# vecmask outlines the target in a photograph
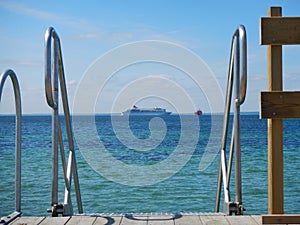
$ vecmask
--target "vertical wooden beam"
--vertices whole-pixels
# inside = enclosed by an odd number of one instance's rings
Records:
[[[282,214],[284,209],[283,204],[283,123],[282,119],[268,119],[268,180],[269,184],[268,189],[268,214]],[[268,87],[269,91],[282,91],[282,45],[267,45],[268,63]],[[269,17],[277,16],[281,17],[282,13],[281,7],[270,7],[268,13]]]

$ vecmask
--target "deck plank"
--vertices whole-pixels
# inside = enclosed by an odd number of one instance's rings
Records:
[[[174,216],[172,215],[158,215],[156,216],[149,216],[148,219],[148,225],[174,225],[174,218],[173,220]]]
[[[226,219],[224,215],[202,215],[204,216],[200,216],[200,217],[202,224],[217,225],[230,225],[230,224]]]
[[[258,225],[259,225],[263,224],[261,222],[261,216],[259,215],[252,215],[251,217],[255,220]]]
[[[21,224],[32,225],[37,225],[41,223],[45,218],[46,217],[20,217],[16,219],[9,224],[12,225],[17,225]]]
[[[300,224],[300,214],[271,214],[266,215],[262,215],[261,218],[262,224]]]
[[[147,225],[148,217],[146,216],[123,216],[121,221],[120,225]]]
[[[185,215],[187,216],[183,216],[179,218],[174,219],[175,225],[202,225],[202,223],[199,216],[197,215]]]
[[[93,216],[72,216],[70,220],[67,223],[67,225],[78,225],[82,224],[89,225],[93,225],[93,224],[97,218],[95,216],[91,217]]]
[[[239,224],[248,225],[257,225],[257,222],[250,216],[244,215],[246,216],[230,216],[226,217],[226,218],[230,225],[241,225]]]
[[[64,225],[69,221],[71,217],[46,217],[45,220],[44,220],[39,224],[42,225]]]
[[[52,224],[59,225],[207,225],[205,224],[214,225],[241,225],[239,224],[248,225],[262,225],[262,220],[261,215],[228,216],[220,215],[191,214],[174,216],[175,215],[132,215],[109,215],[105,216],[99,215],[95,216],[83,216],[61,217],[20,217],[11,222],[10,225],[54,225]]]
[[[98,217],[97,217],[93,225],[119,225],[121,223],[122,217],[123,216],[100,216]]]

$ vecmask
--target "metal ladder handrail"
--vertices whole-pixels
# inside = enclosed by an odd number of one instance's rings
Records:
[[[16,158],[15,173],[15,212],[11,214],[6,217],[1,218],[1,219],[0,223],[5,222],[3,223],[8,223],[21,215],[21,120],[22,116],[21,103],[21,98],[20,89],[17,77],[14,71],[10,69],[7,70],[1,74],[0,79],[0,104],[4,85],[7,78],[8,77],[10,77],[12,82],[14,92],[15,100],[16,121],[15,154]]]
[[[244,210],[242,203],[241,173],[240,137],[240,107],[244,102],[246,96],[247,76],[247,50],[246,31],[244,26],[240,25],[236,30],[233,35],[231,44],[231,48],[229,65],[227,89],[226,95],[224,115],[224,120],[220,153],[220,161],[219,168],[217,189],[215,207],[215,211],[219,213],[220,204],[221,186],[223,182],[224,199],[223,212],[231,216],[233,212],[237,215],[242,215]],[[227,167],[226,153],[226,149],[228,129],[232,96],[233,92],[233,84],[235,89],[234,96],[234,116],[232,128],[232,133],[228,163]],[[229,188],[233,157],[233,153],[235,153],[235,183],[236,195],[235,202],[231,202]]]
[[[69,108],[66,85],[64,71],[60,41],[59,37],[54,28],[50,27],[46,30],[45,37],[45,92],[48,105],[53,109],[52,114],[52,209],[48,211],[52,212],[52,216],[57,216],[59,213],[65,216],[74,214],[70,196],[72,175],[73,174],[76,196],[77,201],[78,213],[83,213],[77,168],[75,155],[74,142]],[[60,82],[60,85],[63,109],[65,118],[66,130],[68,139],[69,151],[68,165],[66,166],[62,136],[61,127],[60,127],[58,107],[59,106],[58,95],[58,86]],[[58,204],[58,143],[59,141],[65,184],[65,189],[64,204]],[[54,51],[53,56],[52,55],[52,50]]]

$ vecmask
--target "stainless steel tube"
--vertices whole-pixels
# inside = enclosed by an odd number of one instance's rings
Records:
[[[15,98],[16,122],[16,126],[15,153],[16,157],[15,168],[15,211],[17,212],[21,212],[21,121],[22,117],[21,102],[21,98],[20,89],[17,77],[14,71],[9,69],[2,73],[0,77],[0,103],[4,85],[7,77],[10,77],[13,85],[14,94]]]

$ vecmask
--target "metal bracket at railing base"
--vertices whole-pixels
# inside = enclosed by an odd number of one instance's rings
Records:
[[[63,204],[55,204],[50,208],[52,209],[47,209],[47,212],[52,213],[52,217],[56,217],[60,214],[63,214]]]
[[[0,218],[0,225],[4,225],[8,224],[14,220],[18,217],[22,216],[21,215],[21,212],[14,212],[10,214],[10,215],[3,217]]]
[[[241,203],[237,202],[225,202],[223,205],[223,213],[227,215],[234,215],[232,214],[239,215],[243,215],[243,211],[245,211],[245,209]]]
[[[52,206],[51,209],[48,209],[47,212],[52,213],[52,217],[58,217],[59,213],[60,214],[63,216],[70,216],[72,215],[72,211],[70,205],[68,204],[56,204]]]

